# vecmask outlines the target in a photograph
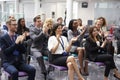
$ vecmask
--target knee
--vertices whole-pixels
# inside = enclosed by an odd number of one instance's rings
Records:
[[[68,70],[73,70],[73,64],[70,62],[67,63]]]
[[[113,60],[113,56],[112,55],[108,55],[108,60]]]
[[[36,69],[35,68],[31,66],[29,70],[29,73],[34,73],[35,74],[36,73]]]
[[[105,62],[106,66],[110,67],[111,66],[111,62],[109,61],[107,61]]]
[[[75,58],[73,56],[69,56],[68,59],[68,61],[75,61]]]
[[[18,70],[15,70],[10,73],[12,77],[13,76],[18,76]]]

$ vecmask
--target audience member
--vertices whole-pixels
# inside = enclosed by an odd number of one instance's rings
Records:
[[[35,72],[36,72],[35,68],[34,68],[31,66],[25,63],[22,55],[23,54],[26,52],[26,49],[23,44],[22,44],[26,36],[23,34],[18,36],[18,35],[14,33],[17,31],[17,24],[15,19],[11,19],[7,22],[9,23],[8,29],[8,33],[1,37],[0,42],[0,46],[2,49],[3,55],[3,59],[2,57],[3,61],[3,66],[4,70],[8,72],[12,77],[12,80],[18,80],[18,73],[19,71],[23,71],[27,73],[28,75],[28,80],[35,80]]]
[[[52,56],[50,60],[51,60],[50,62],[56,65],[63,66],[69,67],[68,68],[68,74],[69,80],[74,80],[74,72],[76,72],[78,76],[78,80],[84,80],[84,79],[81,75],[79,71],[78,67],[73,56],[68,56],[68,54],[71,48],[72,43],[76,41],[78,39],[76,38],[72,38],[70,41],[70,43],[68,43],[67,38],[63,36],[62,35],[62,25],[57,23],[58,24],[54,24],[53,29],[52,36],[49,38],[48,43],[48,47],[52,54],[51,54]]]
[[[85,48],[87,57],[90,61],[99,62],[103,62],[105,65],[104,80],[108,80],[108,76],[110,72],[110,71],[112,68],[114,73],[114,77],[116,77],[118,79],[120,79],[120,73],[119,73],[114,61],[113,57],[114,56],[110,54],[109,51],[107,53],[107,49],[105,47],[107,44],[111,42],[110,40],[106,38],[102,43],[98,36],[98,29],[95,27],[91,27],[89,30],[89,36],[86,40],[86,43]],[[106,34],[105,36],[107,36]]]
[[[57,20],[57,24],[58,23],[62,25],[62,35],[66,37],[67,37],[67,29],[68,31],[67,27],[63,24],[63,18],[61,17],[60,16]]]
[[[96,19],[99,20],[100,20],[101,24],[101,27],[102,31],[105,31],[103,32],[107,31],[107,26],[106,19],[104,17],[100,17]]]
[[[43,26],[43,28],[47,28],[48,30],[46,34],[48,34],[50,36],[51,35],[51,31],[53,26],[53,22],[52,18],[47,18],[44,23]]]
[[[34,20],[34,26],[36,27],[32,27],[30,30],[30,37],[33,41],[31,47],[31,51],[33,55],[34,56],[35,56],[38,62],[40,67],[41,67],[41,72],[45,77],[46,79],[47,72],[44,62],[43,56],[48,56],[49,52],[48,48],[47,47],[48,40],[49,36],[46,34],[48,31],[48,29],[47,28],[43,28],[40,17],[35,17]]]
[[[78,26],[77,20],[76,19],[72,19],[69,23],[68,30],[68,39],[70,42],[72,38],[77,38],[77,42],[76,40],[72,45],[72,47],[70,51],[73,52],[74,52],[78,53],[78,57],[80,65],[80,71],[82,75],[88,75],[88,62],[85,62],[85,67],[83,67],[83,63],[84,55],[85,51],[83,46],[82,48],[81,45],[80,45],[84,36],[84,34],[86,30],[87,29],[82,30],[82,32],[79,32],[79,30],[77,30]]]

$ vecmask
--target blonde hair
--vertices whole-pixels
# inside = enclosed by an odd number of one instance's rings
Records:
[[[96,21],[95,19],[95,24],[96,26],[97,22],[101,21],[97,19]]]
[[[43,28],[48,27],[49,24],[53,25],[53,19],[51,18],[47,18],[44,23],[43,26]]]

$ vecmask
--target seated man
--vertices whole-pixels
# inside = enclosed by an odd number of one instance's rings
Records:
[[[49,39],[48,33],[47,35],[48,29],[44,28],[42,28],[42,23],[40,17],[36,17],[33,19],[35,27],[32,27],[30,30],[30,37],[33,41],[31,47],[31,51],[32,55],[36,57],[38,63],[41,69],[41,72],[44,76],[45,79],[47,76],[47,71],[44,63],[43,56],[48,56],[49,52],[48,48],[47,47],[48,37]]]
[[[27,73],[28,75],[28,80],[35,80],[35,72],[36,72],[35,68],[34,68],[31,66],[25,63],[25,60],[24,62],[22,54],[25,53],[26,50],[23,44],[22,43],[26,36],[25,35],[25,34],[17,36],[19,35],[15,34],[15,33],[17,30],[17,26],[16,21],[15,19],[11,19],[10,21],[9,19],[8,33],[1,37],[0,42],[0,46],[2,50],[3,54],[3,64],[2,64],[5,71],[6,71],[12,76],[12,80],[18,80],[18,73],[19,71],[23,71]]]

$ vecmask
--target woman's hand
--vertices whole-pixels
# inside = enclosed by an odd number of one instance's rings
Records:
[[[58,41],[59,43],[60,41],[60,39],[59,39],[61,35],[59,34],[57,34],[56,37]]]
[[[108,41],[109,40],[105,39],[102,44],[101,47],[104,48],[104,47]]]
[[[76,41],[77,41],[78,37],[73,37],[71,40],[72,43]]]
[[[15,42],[17,44],[22,43],[24,40],[26,36],[25,35],[22,35],[18,36]]]
[[[44,27],[42,28],[43,32],[43,33],[48,34],[48,29],[50,28],[46,27]]]

